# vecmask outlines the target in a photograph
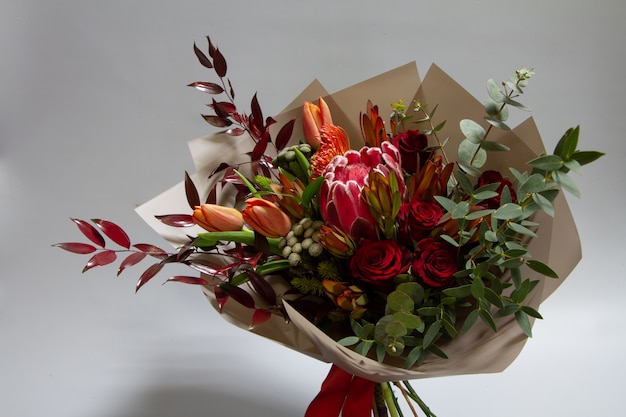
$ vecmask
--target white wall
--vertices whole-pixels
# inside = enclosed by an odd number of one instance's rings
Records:
[[[0,11],[0,416],[61,416],[66,417],[301,416],[328,370],[328,366],[227,325],[210,307],[195,287],[153,282],[134,295],[135,277],[131,271],[116,279],[114,266],[80,274],[85,259],[49,247],[53,243],[81,238],[68,217],[111,219],[125,227],[136,241],[161,242],[132,209],[182,179],[183,170],[194,170],[185,142],[213,131],[199,116],[208,97],[186,87],[189,82],[211,78],[196,61],[191,46],[209,34],[228,58],[230,77],[244,106],[255,91],[266,113],[277,112],[316,76],[332,91],[416,59],[422,73],[434,61],[477,97],[485,97],[485,79],[506,77],[512,69],[525,65],[537,68],[524,102],[530,105],[549,150],[567,127],[580,123],[583,147],[607,152],[601,163],[588,167],[578,182],[584,199],[569,198],[583,244],[584,258],[572,275],[542,307],[545,320],[535,325],[535,335],[516,362],[502,374],[416,381],[415,387],[439,416],[610,416],[622,408],[622,382],[626,364],[622,351],[626,334],[621,318],[624,291],[623,220],[625,165],[623,123],[626,6],[622,0],[574,1],[346,1],[137,1],[3,0]]]

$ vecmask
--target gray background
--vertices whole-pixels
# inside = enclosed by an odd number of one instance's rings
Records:
[[[312,1],[68,1],[2,0],[0,10],[0,416],[37,416],[92,417],[299,416],[316,393],[329,366],[225,324],[194,287],[172,284],[161,286],[158,277],[135,296],[136,275],[129,271],[115,279],[115,266],[80,273],[86,259],[50,247],[51,243],[81,239],[69,217],[110,219],[125,227],[135,241],[163,242],[133,213],[133,208],[181,180],[184,170],[194,170],[185,142],[213,131],[199,116],[209,97],[184,86],[193,81],[211,79],[192,55],[193,41],[202,45],[209,34],[227,57],[231,79],[243,107],[256,91],[267,115],[278,111],[316,76],[331,92],[415,59],[423,75],[433,61],[482,100],[487,78],[504,79],[515,67],[534,66],[537,70],[526,97],[549,150],[567,127],[581,123],[582,147],[608,152],[602,162],[589,167],[578,181],[584,199],[568,198],[582,238],[584,259],[562,287],[541,307],[545,320],[536,324],[534,335],[516,362],[504,373],[416,381],[414,386],[439,416],[614,416],[623,406],[624,345],[626,337],[623,315],[624,226],[620,215],[624,206],[625,150],[623,128],[626,3],[620,0],[576,1]]]

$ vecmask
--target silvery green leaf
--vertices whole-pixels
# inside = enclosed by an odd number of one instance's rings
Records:
[[[535,193],[540,192],[544,190],[546,186],[545,180],[543,175],[538,174],[534,174],[529,177],[520,185],[518,189],[519,193]]]
[[[488,93],[491,99],[498,103],[502,103],[506,100],[506,96],[500,87],[500,86],[494,79],[489,79],[487,83],[487,87]]]
[[[472,120],[468,119],[464,119],[460,121],[459,125],[462,132],[469,141],[475,144],[480,144],[484,137],[486,132],[479,124]]]
[[[531,111],[532,109],[517,101],[513,100],[509,98],[507,98],[503,101],[507,104],[526,111]]]
[[[518,217],[522,214],[522,208],[518,205],[514,203],[507,203],[498,208],[495,213],[492,214],[492,217],[503,220],[509,220],[514,219]]]
[[[579,162],[573,159],[570,160],[566,161],[565,160],[564,164],[567,168],[576,173],[580,175],[582,174],[582,171],[581,166]]]
[[[338,344],[342,346],[351,346],[359,342],[359,338],[356,336],[347,336],[337,341]]]
[[[488,209],[484,210],[480,210],[473,212],[469,213],[465,218],[465,219],[470,221],[473,220],[483,217],[487,216],[493,213],[493,209]]]
[[[495,116],[500,112],[500,108],[501,106],[492,100],[488,100],[483,104],[486,113],[490,116]]]
[[[448,212],[452,212],[455,208],[457,203],[452,200],[442,196],[434,196],[435,200]]]
[[[533,237],[533,238],[537,236],[534,232],[527,228],[519,224],[514,222],[510,222],[508,225],[509,228],[515,232],[524,235],[528,236]]]
[[[516,84],[517,80],[515,79],[513,82],[509,81],[506,82],[507,87],[512,90],[520,94],[524,93],[523,92],[523,90]]]
[[[534,260],[527,260],[526,263],[529,267],[535,271],[540,273],[548,277],[554,278],[558,278],[558,274],[546,264],[540,261]]]
[[[481,175],[481,172],[477,169],[471,166],[467,163],[461,161],[457,161],[458,164],[463,171],[467,174],[477,178]]]
[[[485,232],[484,236],[485,240],[486,240],[490,242],[497,242],[498,240],[496,233],[491,230],[489,230]]]
[[[568,174],[557,171],[556,170],[553,174],[555,181],[564,189],[569,192],[573,195],[579,198],[581,195],[579,190],[569,175]]]
[[[485,120],[492,125],[501,129],[506,130],[510,130],[510,127],[500,119],[493,117],[485,117]]]
[[[515,313],[515,317],[518,324],[520,328],[528,337],[532,337],[532,333],[531,326],[530,322],[526,313],[520,310]]]
[[[550,171],[555,171],[559,169],[563,166],[563,161],[561,157],[556,155],[542,155],[528,162],[530,166],[541,170]]]
[[[509,147],[505,145],[498,142],[484,140],[482,144],[482,148],[488,151],[509,151],[510,149]]]
[[[451,213],[451,217],[454,219],[459,219],[463,218],[468,214],[470,209],[469,204],[467,201],[461,201],[456,205],[454,209]]]
[[[459,243],[454,240],[451,236],[444,234],[443,234],[439,237],[450,244],[455,247],[459,247],[460,246]]]
[[[472,183],[466,175],[461,171],[457,171],[456,176],[457,179],[459,184],[463,190],[466,194],[472,194],[474,190],[473,184]]]
[[[533,201],[547,214],[552,217],[554,217],[554,208],[552,204],[547,198],[540,194],[536,193],[532,195]]]

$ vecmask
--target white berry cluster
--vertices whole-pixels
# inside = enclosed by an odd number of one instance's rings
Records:
[[[281,249],[283,257],[287,258],[291,266],[298,266],[302,261],[302,257],[307,255],[315,258],[320,256],[323,252],[323,248],[319,242],[319,231],[324,222],[320,220],[313,220],[309,218],[304,218],[293,225],[290,231],[279,243],[279,249]]]

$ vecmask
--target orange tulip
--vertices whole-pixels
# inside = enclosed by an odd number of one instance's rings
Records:
[[[194,222],[201,227],[211,232],[240,231],[243,226],[243,216],[239,211],[233,208],[212,204],[203,204],[200,206],[196,206],[192,216]]]
[[[323,125],[332,125],[333,123],[329,108],[323,99],[319,97],[318,105],[309,102],[305,102],[303,108],[302,118],[303,134],[305,141],[315,149],[319,148],[320,142],[320,130]]]
[[[249,198],[246,202],[246,206],[242,211],[243,218],[250,228],[259,233],[267,237],[272,238],[284,237],[291,230],[291,221],[287,215],[277,206],[272,202],[259,198]]]

